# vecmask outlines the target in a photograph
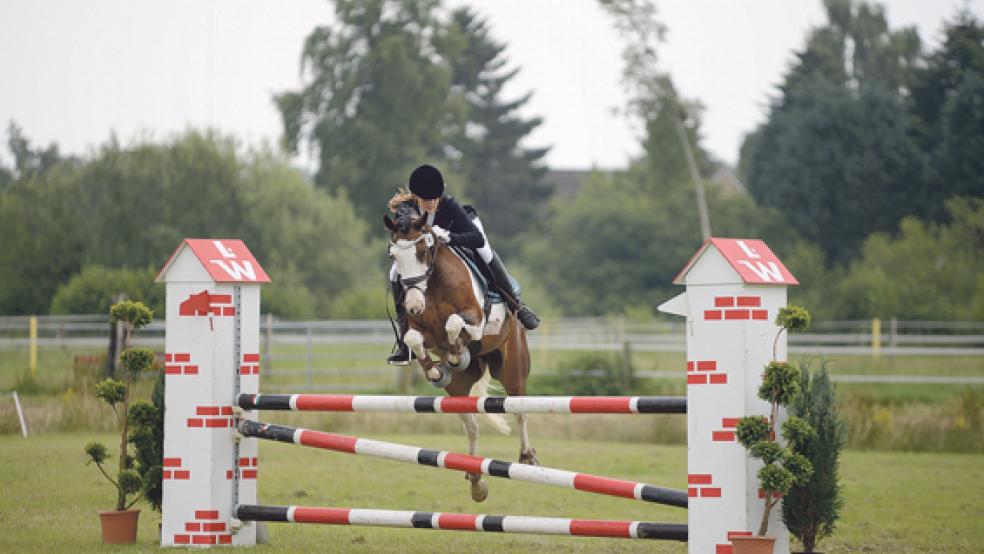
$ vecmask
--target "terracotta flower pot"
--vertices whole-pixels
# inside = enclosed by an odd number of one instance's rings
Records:
[[[765,536],[733,536],[730,538],[733,548],[733,554],[772,554],[774,550],[774,545],[777,538]]]
[[[101,523],[103,544],[131,544],[136,542],[138,518],[140,510],[130,510],[126,511],[99,511]]]

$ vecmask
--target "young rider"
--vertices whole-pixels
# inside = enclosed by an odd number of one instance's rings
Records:
[[[427,222],[436,238],[449,245],[471,248],[476,251],[490,270],[495,285],[511,293],[516,300],[520,301],[520,293],[514,287],[507,271],[498,255],[492,250],[479,219],[470,217],[454,197],[446,193],[443,177],[438,169],[425,163],[413,170],[409,177],[409,193],[398,193],[389,202],[389,209],[395,213],[402,207],[413,207],[421,214],[426,214]],[[389,275],[400,330],[395,353],[388,357],[388,363],[395,365],[407,365],[413,356],[402,339],[407,330],[406,313],[401,300],[403,293],[394,262],[390,270]],[[533,331],[539,324],[539,318],[529,307],[521,303],[516,315],[525,328]]]

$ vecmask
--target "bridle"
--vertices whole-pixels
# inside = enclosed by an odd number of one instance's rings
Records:
[[[398,275],[398,280],[403,289],[404,295],[411,289],[417,289],[422,295],[426,292],[420,285],[426,283],[434,271],[436,264],[436,255],[437,243],[432,233],[428,232],[423,234],[411,241],[404,241],[405,244],[399,244],[399,241],[390,241],[389,246],[401,249],[407,249],[415,246],[423,239],[427,248],[427,256],[431,260],[428,264],[425,256],[425,261],[426,269],[424,273],[415,276],[405,277]]]

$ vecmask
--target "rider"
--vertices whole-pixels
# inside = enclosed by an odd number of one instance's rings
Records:
[[[424,164],[413,170],[409,177],[409,193],[397,193],[389,202],[389,209],[395,213],[401,205],[408,204],[425,215],[435,237],[448,245],[468,247],[475,250],[489,269],[495,285],[511,294],[518,302],[520,298],[519,290],[514,287],[507,271],[498,255],[492,250],[478,216],[472,219],[454,198],[445,192],[444,180],[439,170],[430,165]],[[406,312],[402,302],[403,290],[393,263],[389,275],[400,331],[397,341],[397,351],[388,358],[389,363],[395,365],[407,365],[412,358],[412,354],[402,339],[407,330]],[[526,329],[533,330],[539,325],[539,317],[527,306],[521,303],[516,315]]]

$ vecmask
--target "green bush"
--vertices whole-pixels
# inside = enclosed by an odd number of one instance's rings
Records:
[[[51,314],[92,314],[103,313],[106,306],[113,302],[115,296],[122,293],[129,298],[145,298],[148,306],[156,313],[164,313],[164,285],[153,283],[158,271],[153,268],[141,269],[119,268],[111,268],[100,265],[89,265],[58,288],[52,300],[50,310]]]
[[[607,353],[596,353],[592,352],[578,355],[562,362],[558,366],[556,374],[542,377],[537,381],[539,389],[546,389],[545,394],[584,396],[616,396],[633,394],[637,387],[637,380],[633,377],[631,367],[626,368],[624,360],[620,355]]]

